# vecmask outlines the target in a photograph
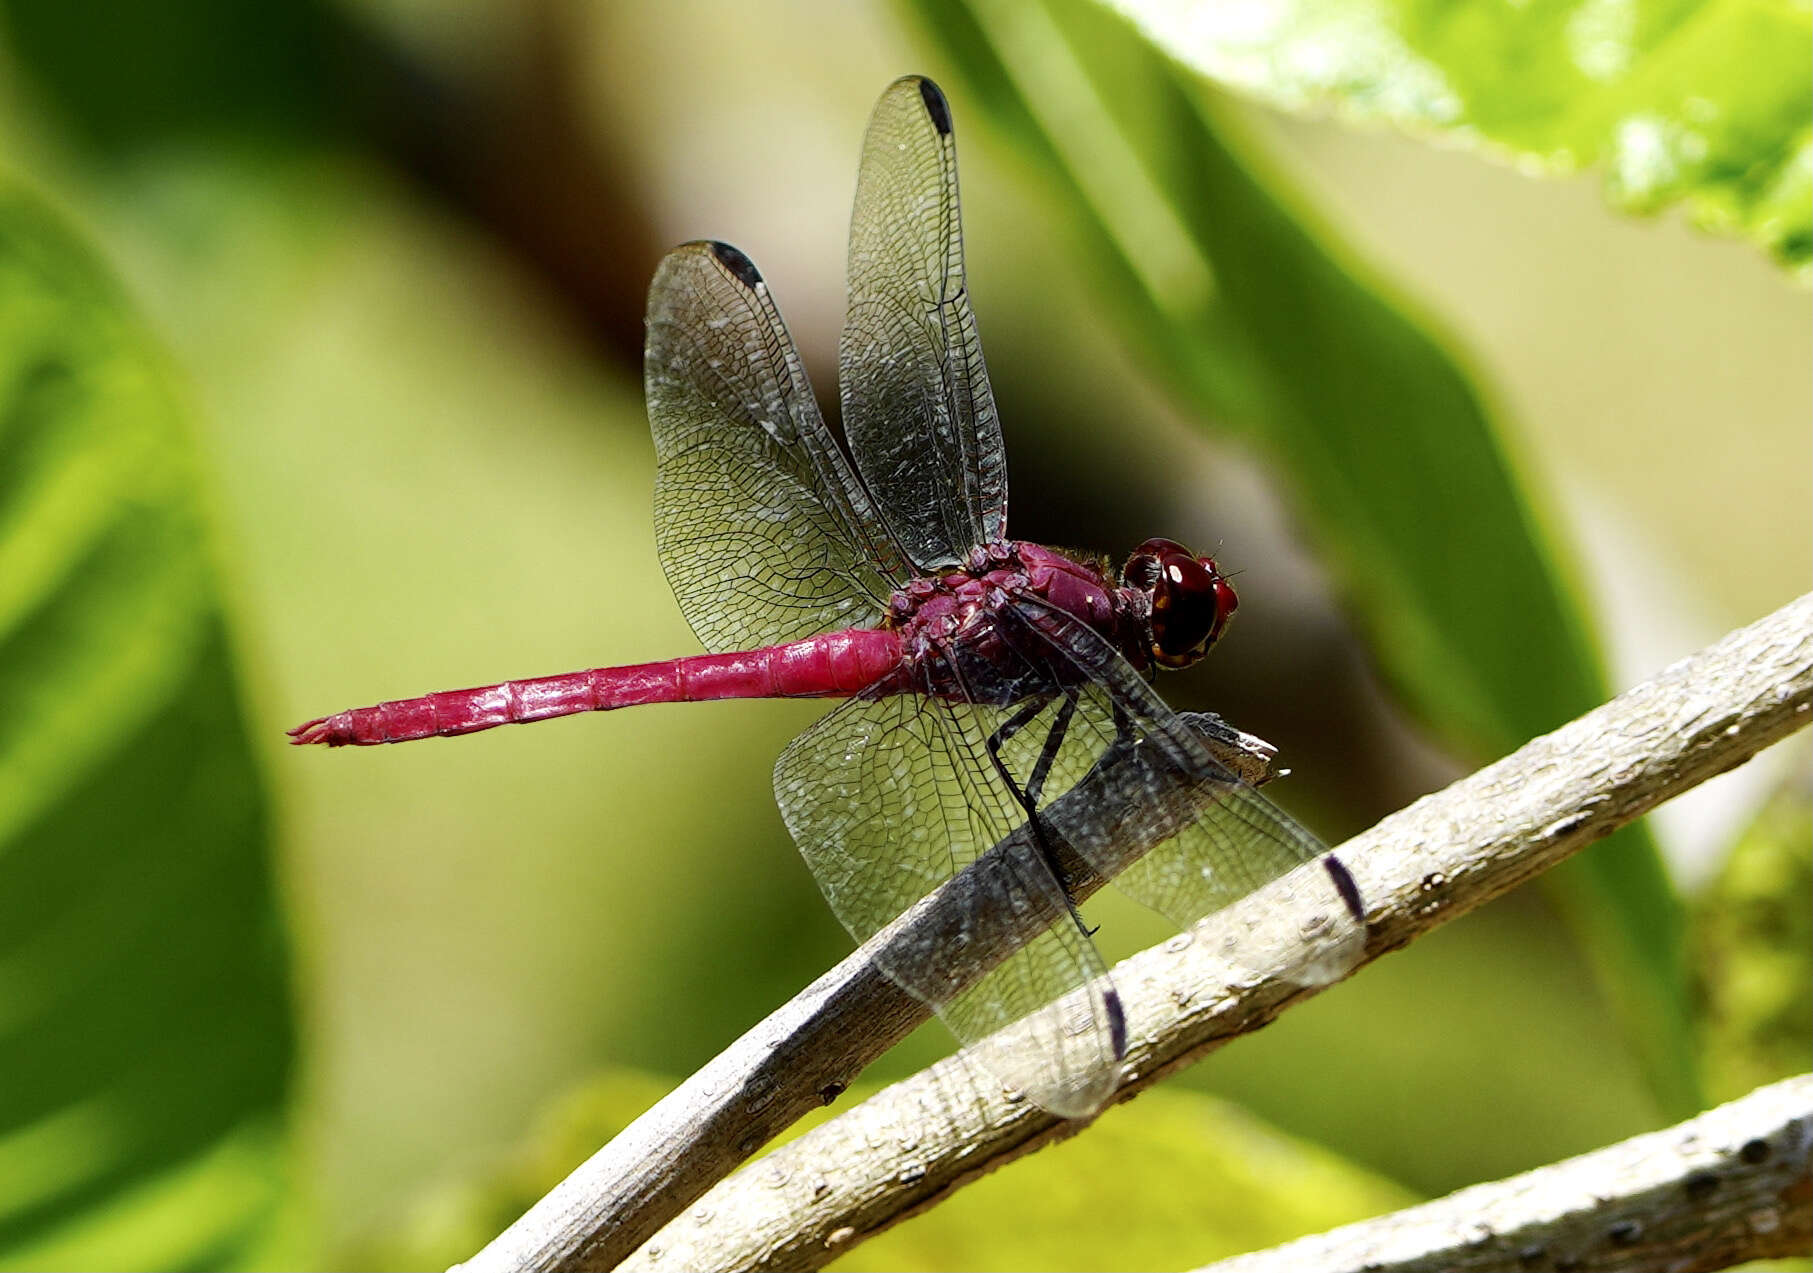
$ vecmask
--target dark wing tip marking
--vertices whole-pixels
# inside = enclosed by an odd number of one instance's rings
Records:
[[[1323,857],[1324,866],[1342,900],[1356,922],[1365,925],[1365,910],[1357,884],[1343,863],[1332,852]]]
[[[952,133],[952,122],[948,103],[942,92],[934,82],[927,78],[918,79],[919,91],[926,110],[934,126],[940,134],[948,136]]]
[[[759,272],[749,258],[733,245],[711,240],[708,245],[715,258],[745,286],[753,290],[763,281]]]
[[[1111,987],[1105,991],[1104,1000],[1108,1020],[1112,1050],[1116,1061],[1124,1060],[1127,1053],[1128,1034],[1125,1013],[1117,990]]]

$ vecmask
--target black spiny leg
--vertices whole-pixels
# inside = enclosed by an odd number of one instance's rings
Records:
[[[998,749],[1034,720],[1051,703],[1051,696],[1045,695],[1030,699],[1006,721],[1001,724],[985,742],[991,756],[998,756]]]
[[[1023,802],[1029,813],[1039,801],[1043,786],[1055,761],[1077,707],[1077,699],[1074,694],[1067,694],[1048,734],[1025,788]]]
[[[985,740],[985,746],[996,773],[1026,814],[1041,853],[1061,883],[1064,875],[1058,868],[1056,856],[1046,839],[1037,812],[1037,798],[1068,724],[1075,703],[1067,697],[1065,707],[1042,748],[1030,782],[1023,788],[1007,767],[1000,754],[1001,748],[1042,713],[1052,702],[1052,695],[1040,695],[1026,702]],[[1066,884],[1065,893],[1068,899],[1069,890]]]
[[[1051,696],[1042,696],[1028,702],[990,735],[985,744],[996,772],[1026,813],[1029,826],[1042,857],[1062,888],[1073,919],[1085,936],[1093,936],[1094,931],[1085,924],[1078,911],[1067,880],[1038,811],[1038,802],[1045,782],[1061,748],[1077,706],[1075,694],[1066,693],[1061,707],[1048,732],[1025,787],[1018,783],[1000,756],[1001,747],[1040,715],[1052,702]]]
[[[1049,869],[1060,885],[1073,923],[1086,938],[1092,938],[1095,931],[1085,924],[1037,809],[1038,799],[1064,741],[1079,701],[1073,692],[1066,692],[1024,788],[1015,782],[999,755],[1000,747],[1041,714],[1051,701],[1049,696],[1033,700],[1020,709],[990,736],[986,745],[996,771],[1025,810],[1033,837]],[[1111,1049],[1117,1060],[1125,1057],[1127,1049],[1127,1030],[1125,1014],[1117,992],[1110,983],[1104,990],[1104,1009],[1107,1015]],[[1131,724],[1116,706],[1117,738],[1131,738]]]
[[[996,771],[1030,819],[1036,819],[1038,801],[1045,781],[1061,747],[1077,705],[1075,695],[1066,693],[1061,708],[1049,731],[1025,787],[1016,781],[1000,757],[1000,748],[1040,715],[1054,701],[1051,695],[1042,695],[1027,702],[988,737],[985,744]]]

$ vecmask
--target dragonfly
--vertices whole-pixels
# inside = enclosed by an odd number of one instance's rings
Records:
[[[1015,835],[1030,845],[968,898],[968,912],[917,939],[884,943],[883,971],[974,1047],[1014,1024],[1022,1044],[981,1053],[1006,1088],[1063,1117],[1088,1117],[1109,1100],[1129,1044],[1125,1009],[1079,910],[1070,862],[1079,861],[1184,929],[1324,851],[1322,844],[1229,767],[1152,690],[1151,673],[1196,664],[1226,632],[1239,600],[1215,560],[1162,537],[1139,543],[1117,571],[1108,559],[1010,539],[1004,442],[966,282],[952,111],[933,81],[912,75],[890,85],[865,132],[848,249],[848,309],[838,352],[843,439],[828,428],[769,287],[745,253],[723,242],[689,242],[666,255],[651,282],[647,312],[644,389],[657,457],[655,524],[658,555],[679,606],[708,653],[450,691],[338,712],[290,730],[293,743],[338,746],[402,742],[634,705],[746,698],[823,698],[841,701],[786,748],[773,771],[778,809],[833,911],[860,944]],[[980,976],[957,977],[953,952],[988,933],[991,910],[1044,916],[1014,949],[991,956]],[[1051,811],[1113,755],[1117,799]],[[1158,841],[1129,863],[1122,847],[1137,822]],[[1353,920],[1362,915],[1344,868],[1335,878]]]

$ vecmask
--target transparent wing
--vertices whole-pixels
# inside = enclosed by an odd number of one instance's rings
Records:
[[[677,600],[694,632],[709,650],[720,651],[780,643],[824,631],[874,622],[906,566],[820,416],[795,348],[764,282],[745,256],[729,245],[699,242],[674,249],[658,268],[649,293],[645,371],[647,403],[658,462],[655,504],[656,549]]]
[[[945,890],[898,927],[876,957],[888,977],[931,1007],[994,1076],[1048,1110],[1073,1118],[1095,1112],[1114,1089],[1116,1064],[1124,1047],[1124,1025],[1099,955],[1074,918],[1051,866],[1025,825],[1022,808],[992,769],[985,743],[1009,712],[909,694],[855,698],[839,706],[789,746],[776,765],[775,786],[781,813],[834,911],[860,944],[942,885]],[[987,1038],[1017,1020],[1029,1026],[1010,1047]],[[1031,939],[1014,948],[1014,929],[1031,929]]]
[[[955,151],[948,104],[931,81],[910,76],[891,85],[876,107],[867,130],[851,226],[848,268],[849,307],[840,347],[840,388],[845,432],[859,470],[903,549],[923,571],[959,561],[969,546],[1005,537],[1006,465],[999,423],[965,282]]]
[[[1118,798],[1092,802],[1090,816],[1067,823],[1066,838],[1075,852],[1117,888],[1184,929],[1327,850],[1318,839],[1221,763],[1112,646],[1095,630],[1041,603],[1026,600],[997,614],[997,627],[1004,641],[1030,663],[1048,662],[1066,691],[1032,722],[1000,746],[1000,759],[1021,786],[1043,766],[1042,801],[1055,800],[1112,757]],[[1340,905],[1291,918],[1287,930],[1315,948],[1309,971],[1318,981],[1338,979],[1359,959],[1364,943],[1363,919]],[[1067,716],[1055,744],[1052,737],[1060,714]]]

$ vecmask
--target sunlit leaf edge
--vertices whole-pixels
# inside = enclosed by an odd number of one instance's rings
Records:
[[[31,1172],[32,1145],[57,1154],[76,1174],[0,1219],[0,1264],[33,1266],[45,1250],[86,1251],[98,1263],[133,1264],[143,1244],[122,1237],[109,1258],[107,1233],[145,1232],[145,1201],[254,1128],[280,1125],[294,1049],[283,926],[276,911],[262,780],[252,759],[205,537],[204,516],[176,376],[104,268],[55,206],[20,177],[0,169],[0,324],[11,334],[0,360],[0,558],[37,567],[7,574],[0,639],[13,710],[0,728],[0,883],[9,917],[0,946],[6,1096],[0,1174]],[[260,1163],[213,1225],[186,1225],[171,1265],[218,1264],[262,1241],[260,1216],[272,1211],[281,1137],[259,1133]],[[92,1111],[85,1168],[38,1133],[83,1106]],[[161,887],[120,895],[110,882],[145,871],[186,888],[179,904]],[[62,481],[71,465],[91,480]]]
[[[1152,42],[1209,82],[1279,109],[1364,124],[1387,124],[1417,138],[1472,152],[1532,176],[1568,176],[1586,168],[1600,168],[1607,200],[1626,212],[1649,214],[1680,204],[1702,230],[1745,237],[1804,280],[1813,270],[1813,158],[1807,124],[1813,113],[1813,70],[1804,54],[1813,32],[1808,6],[1781,0],[1715,0],[1700,4],[1419,4],[1361,0],[1328,3],[1193,5],[1151,0],[1098,0],[1138,26]],[[1499,102],[1512,89],[1526,93],[1522,103]]]

